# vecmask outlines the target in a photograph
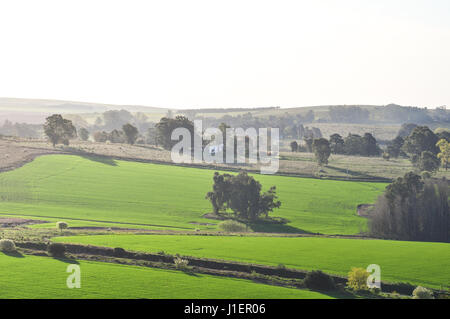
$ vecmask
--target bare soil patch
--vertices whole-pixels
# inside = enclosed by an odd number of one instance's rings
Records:
[[[29,225],[47,223],[49,222],[47,221],[30,219],[16,218],[0,218],[0,227],[11,227]]]
[[[22,145],[18,143],[16,138],[10,138],[2,137],[0,140],[0,172],[2,172],[16,169],[34,160],[37,156],[61,153],[56,149],[36,148],[29,145]],[[22,139],[25,141],[27,139]]]

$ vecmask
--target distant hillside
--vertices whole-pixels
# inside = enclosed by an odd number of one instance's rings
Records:
[[[166,112],[166,108],[151,107],[147,106],[124,105],[104,104],[84,102],[79,102],[58,100],[36,99],[6,98],[0,98],[0,113],[11,112],[19,112],[55,113],[55,112],[64,114],[65,113],[102,113],[109,110],[117,110],[124,109],[130,112],[157,113]]]

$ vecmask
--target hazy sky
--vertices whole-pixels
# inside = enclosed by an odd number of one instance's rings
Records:
[[[432,107],[450,104],[450,0],[387,0],[229,1],[169,1],[116,1],[112,0],[40,1],[1,0],[0,5],[0,97],[46,98],[121,104],[134,104],[167,107],[235,107],[280,106],[286,107],[333,104],[385,104],[392,103]]]

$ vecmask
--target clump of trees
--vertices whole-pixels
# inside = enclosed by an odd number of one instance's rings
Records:
[[[269,213],[281,206],[281,202],[277,200],[276,187],[272,186],[267,192],[261,193],[262,187],[260,183],[243,171],[237,175],[226,174],[220,174],[215,171],[214,178],[213,191],[207,193],[206,197],[211,203],[215,214],[225,213],[228,209],[232,211],[237,218],[250,221],[254,221],[264,216],[267,218]]]
[[[450,238],[449,182],[444,179],[440,180],[424,178],[412,172],[408,172],[404,177],[397,178],[392,184],[388,185],[383,195],[378,198],[369,220],[369,230],[371,235],[377,237],[401,240],[432,241],[449,242]]]
[[[450,132],[446,130],[436,130],[436,133],[431,130],[426,126],[420,126],[409,123],[402,125],[397,137],[388,143],[386,152],[389,158],[396,158],[400,156],[409,158],[415,168],[421,172],[427,171],[432,173],[438,170],[440,166],[445,167],[447,171],[450,154],[450,149],[449,145],[450,139]]]
[[[379,156],[382,152],[375,138],[370,133],[366,133],[362,136],[355,134],[350,134],[344,139],[340,134],[332,134],[329,140],[322,138],[315,138],[309,137],[304,139],[305,147],[308,152],[314,152],[318,160],[319,164],[326,164],[328,158],[330,154],[344,154],[349,155],[372,156]],[[291,151],[294,152],[304,149],[295,140],[290,143]]]
[[[65,145],[69,145],[69,140],[74,138],[78,135],[75,127],[70,120],[65,119],[59,114],[54,114],[46,119],[46,123],[44,125],[44,131],[47,136],[55,148],[57,143],[61,143]]]
[[[133,145],[139,137],[139,132],[137,128],[131,124],[127,123],[127,124],[123,125],[122,130],[114,129],[110,133],[103,131],[98,131],[93,134],[94,141],[99,142],[104,142],[108,141],[112,143],[127,143]]]

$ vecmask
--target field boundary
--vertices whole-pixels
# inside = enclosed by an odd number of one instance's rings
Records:
[[[186,167],[212,170],[238,172],[244,171],[253,174],[262,175],[259,169],[235,168],[228,166],[220,166],[211,164],[189,163],[176,163],[168,161],[164,161],[151,159],[144,159],[131,157],[117,156],[112,156],[89,152],[77,151],[62,151],[56,154],[68,155],[89,156],[107,159],[144,163],[163,165],[168,165],[182,167]],[[303,178],[308,178],[322,180],[350,181],[359,182],[391,183],[393,179],[380,177],[362,178],[353,178],[329,175],[325,177],[320,177],[310,174],[282,172],[279,171],[272,176],[281,176]]]
[[[267,276],[274,276],[287,279],[296,279],[303,280],[310,271],[280,267],[221,260],[205,258],[200,258],[188,256],[135,252],[122,249],[88,245],[60,243],[65,246],[67,252],[77,255],[82,254],[93,256],[99,256],[121,258],[136,260],[169,264],[174,264],[175,258],[180,257],[189,261],[189,266],[191,266],[220,271],[231,271],[250,274],[254,273]],[[395,292],[406,295],[411,295],[416,286],[411,284],[401,282],[397,283],[381,282],[382,292],[390,293]],[[46,251],[49,243],[37,242],[17,242],[16,246],[21,248],[42,251]],[[333,274],[329,274],[337,284],[345,285],[347,282],[347,278]],[[436,293],[443,293],[441,290],[431,289]]]

